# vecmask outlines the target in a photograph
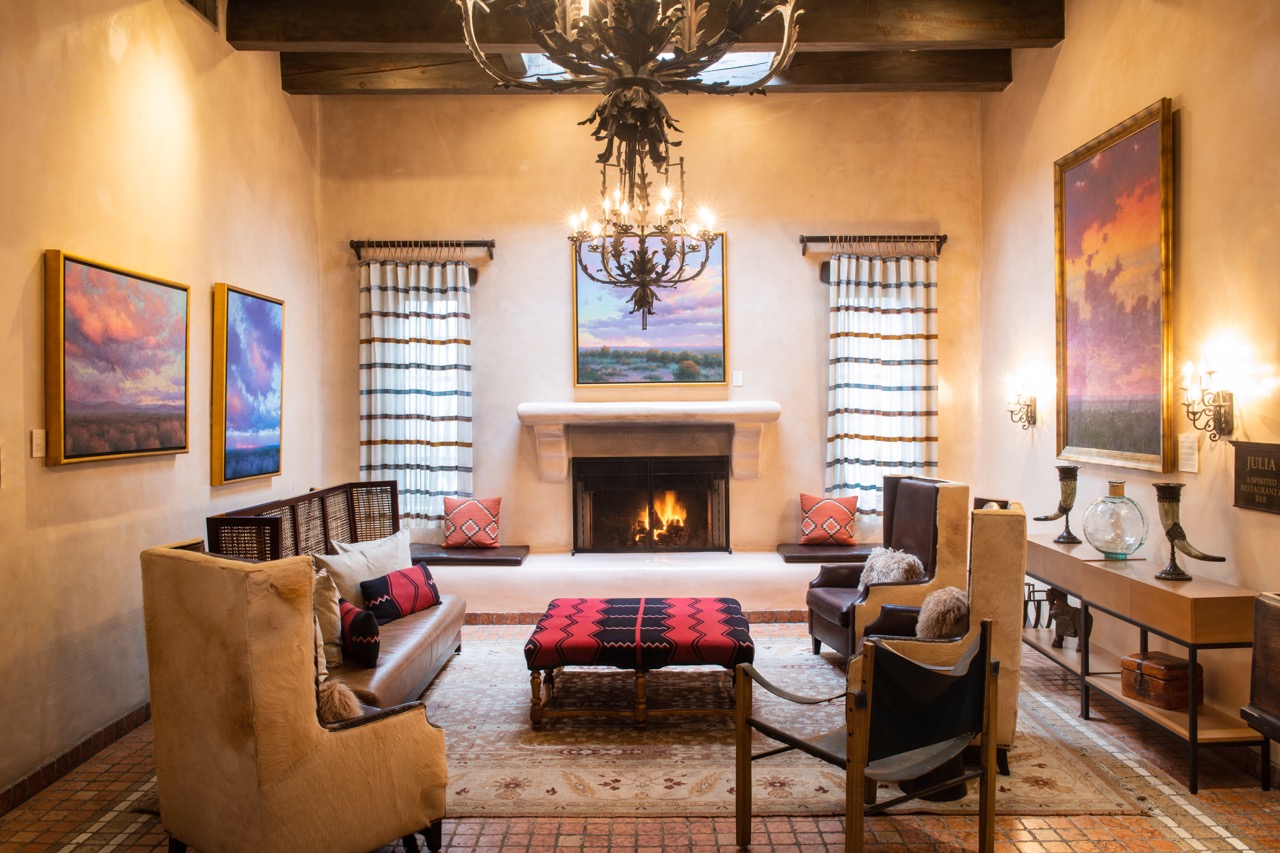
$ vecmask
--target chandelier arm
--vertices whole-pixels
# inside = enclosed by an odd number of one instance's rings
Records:
[[[761,77],[747,84],[733,85],[725,83],[706,83],[690,79],[663,81],[664,85],[676,91],[731,95],[757,92],[789,64],[797,46],[799,30],[797,18],[804,11],[796,7],[799,0],[784,0],[764,14],[755,24],[776,13],[782,17],[784,29],[784,39],[769,68]],[[733,40],[725,50],[738,42],[742,36],[739,32],[731,35]],[[727,27],[712,43],[713,45],[729,32]]]

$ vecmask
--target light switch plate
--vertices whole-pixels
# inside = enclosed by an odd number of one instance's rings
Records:
[[[736,370],[732,372],[732,386],[737,387],[743,386],[744,382],[744,375],[742,370]]]
[[[1191,473],[1198,473],[1198,446],[1199,434],[1194,432],[1178,434],[1178,467],[1179,471]]]
[[[31,450],[32,458],[44,458],[46,455],[46,431],[42,429],[35,429],[31,431]]]

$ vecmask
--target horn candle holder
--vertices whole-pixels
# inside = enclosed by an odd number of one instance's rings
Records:
[[[1157,580],[1182,581],[1191,580],[1192,576],[1184,571],[1176,562],[1176,551],[1181,551],[1186,555],[1194,559],[1216,562],[1225,562],[1226,557],[1210,555],[1189,544],[1185,532],[1180,524],[1180,494],[1185,485],[1181,483],[1155,483],[1160,520],[1165,530],[1165,534],[1170,544],[1170,560],[1164,569],[1156,575]]]
[[[1064,518],[1064,530],[1053,540],[1058,544],[1080,544],[1082,540],[1071,531],[1069,521],[1069,515],[1074,505],[1076,498],[1079,466],[1071,465],[1057,465],[1060,487],[1060,499],[1057,510],[1054,514],[1034,517],[1034,521],[1051,521],[1060,518]]]

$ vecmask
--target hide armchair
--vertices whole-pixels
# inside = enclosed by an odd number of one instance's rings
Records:
[[[864,556],[857,562],[822,565],[817,577],[810,582],[806,598],[814,654],[819,653],[823,643],[848,658],[856,654],[861,642],[861,629],[876,617],[884,603],[919,605],[932,590],[948,586],[964,587],[967,572],[969,489],[964,483],[910,476],[890,475],[884,479],[883,546],[907,552],[919,558],[924,568],[925,579],[899,584],[869,584],[864,590],[858,586],[866,564]]]
[[[991,655],[991,623],[983,622],[965,651],[949,670],[922,665],[873,640],[865,643],[860,655],[849,662],[846,691],[831,697],[810,697],[794,694],[766,680],[751,664],[738,665],[736,684],[735,793],[736,840],[740,849],[751,846],[752,762],[796,749],[845,771],[845,852],[860,853],[864,848],[865,817],[913,799],[953,799],[964,795],[969,779],[978,780],[978,851],[988,853],[994,850],[995,756],[990,733],[997,723],[998,709],[995,701],[1001,668]],[[845,724],[816,735],[812,719],[795,724],[791,718],[805,716],[802,707],[783,719],[755,715],[752,692],[757,685],[783,700],[803,706],[843,700]],[[966,768],[962,753],[976,736],[982,741],[976,769]],[[902,795],[877,803],[878,782],[897,783]],[[757,751],[754,742],[768,747]]]
[[[992,623],[992,654],[1001,666],[998,698],[999,712],[995,738],[1000,772],[1008,774],[1007,751],[1015,742],[1022,643],[1023,589],[1026,554],[1026,517],[1021,505],[1013,502],[994,502],[995,507],[975,509],[972,515],[971,552],[968,579],[969,623],[966,635],[949,639],[915,639],[920,608],[889,605],[881,609],[879,618],[866,626],[864,635],[882,637],[885,646],[913,659],[933,666],[952,666],[977,635],[980,622],[986,620]]]
[[[273,562],[249,563],[173,548],[153,548],[141,554],[143,598],[160,815],[172,850],[229,851],[323,850],[362,853],[403,837],[408,849],[416,849],[415,832],[423,831],[430,849],[438,849],[447,778],[443,732],[428,722],[421,703],[412,703],[333,725],[322,725],[317,714],[317,662],[312,597],[313,570],[311,557],[295,557]]]

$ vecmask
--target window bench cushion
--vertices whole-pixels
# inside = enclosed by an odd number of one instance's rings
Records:
[[[413,543],[411,549],[412,563],[426,562],[428,567],[450,565],[498,565],[517,566],[522,564],[529,553],[529,546],[525,545],[480,549],[476,548],[446,548],[439,544]]]

